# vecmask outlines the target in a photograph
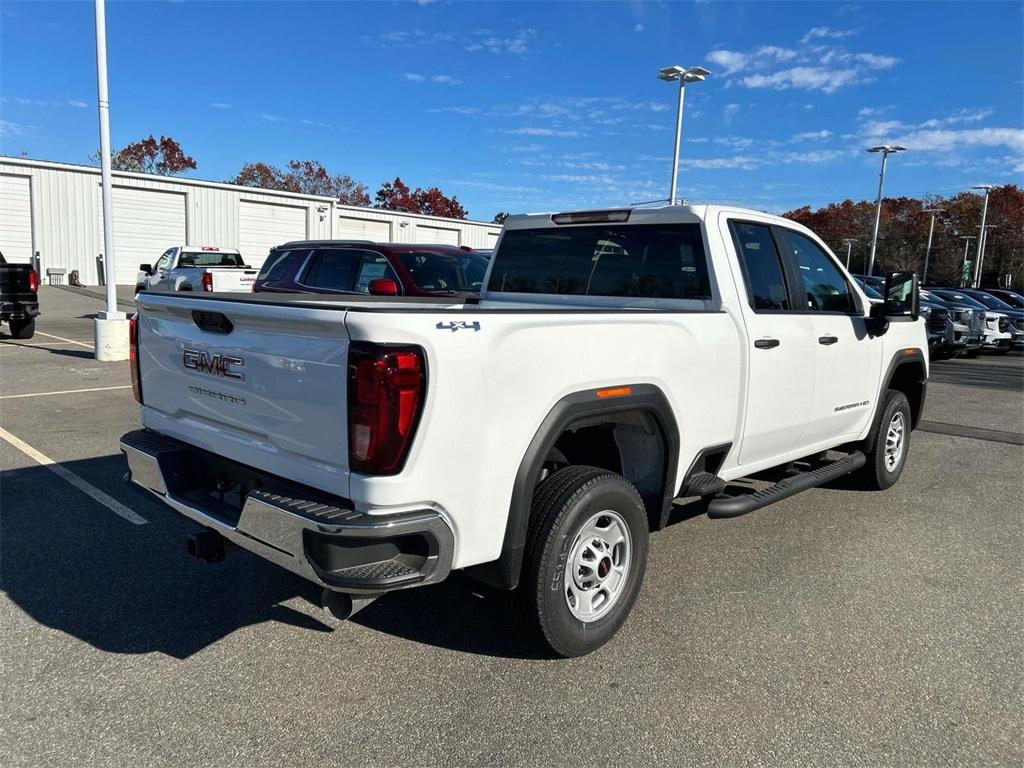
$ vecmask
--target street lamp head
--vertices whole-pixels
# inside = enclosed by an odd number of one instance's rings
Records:
[[[878,145],[880,146],[871,147],[866,150],[867,152],[874,153],[882,152],[886,154],[901,152],[906,150],[906,148],[898,145]]]
[[[925,213],[938,214],[945,213],[946,209],[929,207],[921,210]]]
[[[685,68],[679,65],[675,65],[659,70],[658,78],[665,81],[670,82],[681,80],[684,83],[701,81],[711,74],[709,70],[699,66]]]
[[[989,184],[982,184],[980,185],[975,185],[970,188],[974,189],[978,189],[985,190],[986,192],[990,191],[995,188],[995,185]]]

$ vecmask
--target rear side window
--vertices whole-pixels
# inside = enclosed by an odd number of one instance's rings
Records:
[[[257,279],[266,282],[275,282],[280,280],[301,260],[309,254],[309,249],[273,251],[261,268]]]
[[[769,225],[732,221],[731,227],[736,248],[741,259],[750,304],[754,310],[786,310],[790,308],[782,266]]]
[[[340,250],[323,250],[319,251],[302,281],[306,285],[330,290],[353,291],[357,271],[360,263],[361,251]]]
[[[707,262],[699,223],[669,225],[600,225],[506,231],[494,260],[488,290],[495,292],[676,299],[711,299]]]
[[[789,230],[781,229],[781,238],[787,244],[802,280],[806,304],[801,309],[831,312],[855,312],[856,306],[850,286],[834,262],[814,241],[802,234]]]

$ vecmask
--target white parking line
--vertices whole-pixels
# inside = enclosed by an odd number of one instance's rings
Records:
[[[132,385],[119,385],[114,386],[78,389],[20,394],[0,396],[0,400],[5,399],[12,399],[36,397],[56,395],[72,394],[105,391],[130,389]]]
[[[148,521],[126,506],[35,449],[4,429],[0,427],[0,438],[39,464],[45,467],[119,516],[136,525],[145,524]]]
[[[37,335],[43,336],[87,348],[91,350],[94,348],[92,344],[82,342],[58,336],[40,331],[36,331]]]

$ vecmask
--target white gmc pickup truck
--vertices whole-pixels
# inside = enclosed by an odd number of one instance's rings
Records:
[[[438,582],[456,568],[498,587],[516,590],[526,628],[553,654],[573,657],[599,648],[623,625],[642,585],[650,532],[666,526],[674,498],[702,496],[711,517],[737,516],[853,472],[867,488],[886,489],[900,477],[924,403],[928,368],[926,333],[918,315],[916,278],[908,272],[888,276],[884,302],[870,303],[826,246],[810,230],[765,213],[717,206],[673,206],[514,216],[507,220],[478,300],[290,295],[140,294],[132,332],[132,370],[143,428],[120,439],[134,481],[206,528],[189,538],[189,552],[207,561],[221,559],[227,540],[324,587],[325,604],[341,617],[387,591]],[[771,470],[774,485],[738,494],[727,483]]]
[[[199,247],[185,246],[175,246],[165,251],[155,265],[140,264],[136,282],[136,293],[144,290],[170,292],[178,291],[229,292],[252,292],[259,269],[246,265],[238,250],[206,246]]]

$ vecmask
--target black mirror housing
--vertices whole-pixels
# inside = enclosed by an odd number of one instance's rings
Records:
[[[884,317],[890,321],[915,321],[919,318],[920,300],[918,276],[914,271],[892,272],[887,275],[883,294],[884,302]]]
[[[139,270],[148,274],[152,274],[153,270],[152,264],[144,263],[139,265]]]

